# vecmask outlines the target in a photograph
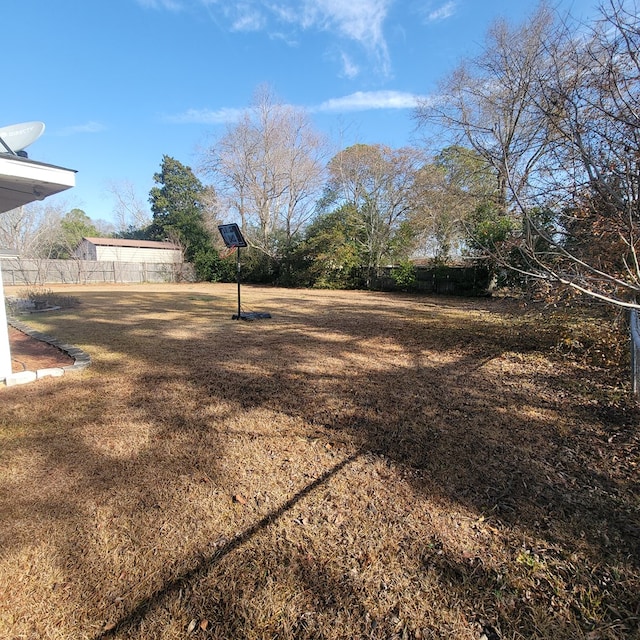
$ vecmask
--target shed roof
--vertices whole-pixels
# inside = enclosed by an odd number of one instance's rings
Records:
[[[171,250],[178,250],[182,249],[179,245],[169,242],[150,241],[112,238],[85,237],[83,239],[97,246],[107,246],[118,247],[139,248],[158,249]]]

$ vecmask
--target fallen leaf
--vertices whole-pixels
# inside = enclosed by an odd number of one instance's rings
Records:
[[[187,632],[190,633],[194,632],[198,624],[198,622],[196,619],[192,619],[187,628]]]
[[[206,631],[209,625],[209,621],[207,619],[203,619],[200,623],[200,629]]]

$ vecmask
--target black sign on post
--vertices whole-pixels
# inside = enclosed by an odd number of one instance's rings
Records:
[[[227,248],[245,248],[248,246],[237,223],[218,225],[218,228]]]
[[[237,313],[232,316],[232,320],[252,320],[258,318],[271,318],[270,313],[260,312],[242,313],[241,308],[240,259],[240,249],[248,246],[237,223],[218,225],[219,231],[228,249],[237,249]]]

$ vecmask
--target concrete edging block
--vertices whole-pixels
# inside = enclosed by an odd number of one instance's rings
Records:
[[[64,375],[64,368],[56,367],[52,368],[37,369],[36,373],[36,379],[41,379],[47,377],[60,377]]]
[[[21,372],[15,373],[5,379],[5,386],[10,387],[15,386],[32,382],[36,380],[37,378],[36,372],[30,371],[23,371]]]
[[[62,376],[67,372],[78,371],[87,368],[91,363],[91,357],[83,350],[78,347],[61,342],[50,336],[32,329],[27,325],[12,318],[7,318],[9,324],[18,330],[33,338],[51,345],[57,348],[68,355],[74,360],[74,364],[69,366],[40,369],[35,372],[31,371],[25,371],[16,373],[5,379],[5,384],[7,387],[30,382],[47,377],[58,377]]]

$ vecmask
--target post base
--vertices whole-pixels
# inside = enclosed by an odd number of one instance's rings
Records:
[[[251,312],[247,313],[243,313],[237,314],[232,315],[232,320],[239,320],[252,321],[258,319],[269,319],[272,317],[270,313],[266,312]]]

